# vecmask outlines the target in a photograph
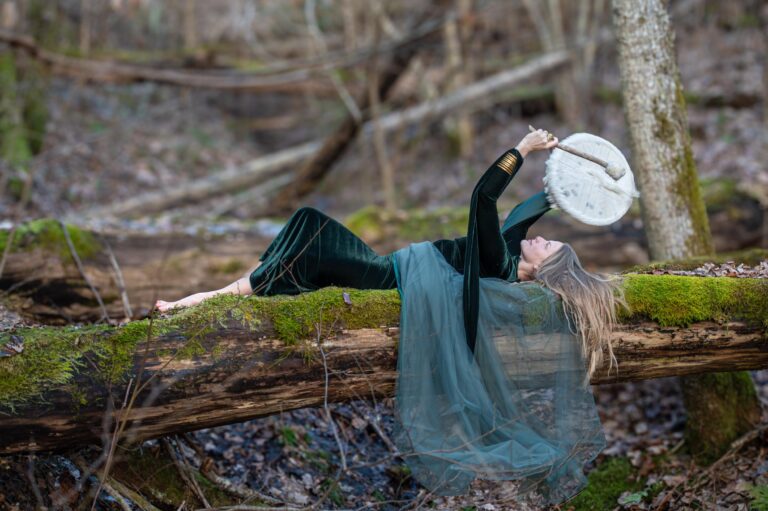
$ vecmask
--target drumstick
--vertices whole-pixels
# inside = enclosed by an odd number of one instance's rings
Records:
[[[592,162],[604,168],[607,174],[615,180],[620,179],[625,173],[624,169],[611,164],[601,159],[572,147],[563,144],[559,144],[554,148],[557,148],[570,153],[576,156]],[[529,131],[533,132],[537,130],[529,124]],[[549,136],[552,136],[551,132]]]

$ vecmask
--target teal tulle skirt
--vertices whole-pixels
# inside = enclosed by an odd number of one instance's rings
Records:
[[[512,282],[495,278],[480,278],[478,329],[474,356],[466,343],[461,303],[463,278],[430,242],[415,243],[394,253],[395,273],[402,304],[397,370],[395,441],[416,480],[436,495],[464,495],[475,478],[519,481],[518,498],[523,501],[536,491],[547,504],[561,503],[581,491],[587,482],[582,467],[605,448],[605,438],[590,386],[586,379],[586,360],[582,357],[579,339],[571,330],[558,295],[534,282]]]

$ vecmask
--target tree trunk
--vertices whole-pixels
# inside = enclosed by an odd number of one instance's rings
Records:
[[[582,106],[586,95],[588,84],[582,78],[588,76],[589,70],[582,67],[591,61],[580,56],[569,60],[567,64],[556,76],[554,80],[555,101],[558,112],[569,126],[576,130],[581,129],[584,124],[585,112]],[[524,0],[523,3],[531,18],[542,46],[547,51],[562,51],[577,44],[585,44],[585,40],[577,40],[580,34],[574,33],[566,35],[563,17],[563,6],[561,0],[549,0],[545,3],[529,0]],[[586,55],[586,47],[579,50]],[[566,5],[566,13],[570,6]],[[586,24],[586,18],[582,23]]]
[[[654,260],[682,258],[713,253],[713,243],[692,152],[683,90],[675,57],[674,34],[665,8],[661,0],[650,0],[640,3],[629,0],[613,0],[613,20],[618,44],[625,113],[632,143],[634,167],[641,196],[641,208],[651,256]],[[690,450],[699,461],[705,463],[716,458],[729,447],[730,442],[754,426],[761,416],[760,404],[749,374],[709,375],[681,379],[689,419],[686,428],[686,439]]]
[[[131,441],[251,419],[297,408],[322,405],[325,396],[324,377],[332,376],[327,395],[329,401],[392,395],[395,387],[400,300],[397,290],[347,290],[349,303],[342,298],[342,288],[330,287],[292,297],[246,297],[221,295],[167,317],[137,321],[116,329],[110,326],[21,328],[0,336],[2,344],[12,341],[23,346],[23,352],[0,360],[0,408],[6,416],[0,422],[0,453],[56,449],[98,440],[99,435],[113,433],[116,421],[125,421],[124,436]],[[595,384],[705,372],[768,368],[764,321],[768,314],[768,305],[763,301],[768,285],[763,279],[709,278],[627,274],[624,289],[636,316],[622,316],[623,325],[614,332],[619,371],[603,366],[591,381]],[[545,373],[556,370],[556,364],[543,350],[535,371]],[[713,297],[705,303],[686,305],[701,296]],[[677,295],[689,293],[691,299],[681,305]]]
[[[184,50],[188,52],[194,51],[197,47],[197,23],[196,0],[180,0],[184,4],[180,7],[183,11],[183,42]]]
[[[473,59],[469,57],[471,40],[472,10],[472,0],[457,0],[457,10],[459,14],[459,20],[449,20],[444,28],[448,73],[450,77],[448,90],[451,92],[462,89],[473,81],[472,77],[473,73],[472,69]],[[452,131],[458,142],[458,153],[465,158],[472,156],[474,143],[474,132],[471,111],[466,109],[460,109],[455,117],[447,119],[448,128]]]
[[[83,57],[87,57],[90,53],[91,48],[92,22],[93,18],[92,13],[93,8],[91,0],[80,0],[80,26],[79,41],[80,53]]]

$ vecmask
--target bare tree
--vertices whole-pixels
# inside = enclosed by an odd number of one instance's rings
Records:
[[[92,26],[92,0],[81,0],[80,5],[80,26],[79,39],[80,53],[84,56],[90,55]]]
[[[625,114],[631,136],[634,164],[641,193],[641,210],[652,258],[657,260],[676,259],[699,255],[714,255],[708,220],[691,148],[685,101],[675,56],[674,35],[666,9],[661,0],[650,0],[640,3],[629,0],[613,0],[613,19],[618,46]],[[681,378],[688,418],[685,438],[692,452],[702,462],[711,461],[724,452],[733,440],[753,427],[761,416],[760,403],[748,372],[726,372]]]
[[[599,23],[604,9],[604,0],[582,0],[565,3],[558,0],[549,0],[545,2],[538,2],[534,0],[522,0],[532,20],[542,46],[547,51],[563,50],[570,47],[574,54],[568,66],[559,73],[555,79],[555,102],[558,111],[568,125],[575,129],[581,129],[585,123],[590,93],[591,71],[597,44],[597,33],[600,27]],[[567,20],[575,17],[577,23],[568,25]]]
[[[459,20],[449,19],[444,28],[449,77],[449,88],[451,92],[461,89],[472,82],[472,59],[467,57],[469,50],[471,28],[472,0],[457,0],[457,11],[459,15]],[[454,119],[450,117],[449,121],[454,125],[459,144],[459,152],[464,158],[472,154],[474,133],[471,113],[462,108]]]

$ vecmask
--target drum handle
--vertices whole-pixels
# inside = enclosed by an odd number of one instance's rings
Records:
[[[572,147],[562,144],[558,144],[555,148],[568,152],[576,156],[592,162],[603,167],[610,176],[616,181],[624,175],[624,170],[611,165],[606,161]],[[533,126],[529,125],[529,131],[533,132],[537,130]],[[553,137],[551,133],[548,136]]]

